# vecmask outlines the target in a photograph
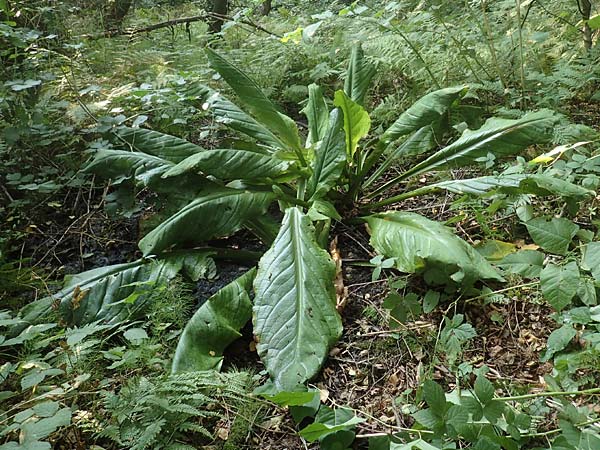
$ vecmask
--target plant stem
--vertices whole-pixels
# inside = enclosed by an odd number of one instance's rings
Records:
[[[495,398],[495,400],[506,402],[511,401],[515,401],[526,400],[534,398],[543,397],[549,397],[570,396],[575,395],[579,396],[600,394],[600,388],[591,388],[586,390],[578,391],[564,391],[542,392],[510,397],[503,397]]]
[[[525,80],[524,63],[523,40],[522,32],[521,9],[521,0],[515,0],[517,9],[517,21],[519,42],[520,64],[521,91],[521,108],[525,110]]]
[[[538,282],[529,282],[531,283],[526,283],[519,285],[506,288],[484,294],[464,300],[464,303],[468,303],[477,300],[496,294],[520,288],[538,285],[540,283]]]

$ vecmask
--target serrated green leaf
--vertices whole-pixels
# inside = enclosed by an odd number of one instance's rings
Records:
[[[490,402],[494,397],[495,390],[493,385],[485,376],[480,375],[476,379],[474,387],[475,393],[480,402],[484,406]]]
[[[483,407],[483,415],[490,423],[495,424],[502,415],[506,406],[502,401],[496,400],[492,400]]]
[[[415,213],[399,212],[387,212],[366,217],[371,235],[371,243],[378,252],[388,258],[395,258],[395,267],[403,272],[412,273],[420,270],[429,265],[440,268],[450,277],[464,279],[465,283],[479,279],[502,279],[484,258],[465,242],[456,236],[447,228],[437,222],[425,218]]]
[[[349,161],[353,158],[360,140],[368,134],[371,124],[371,120],[368,114],[363,107],[356,103],[351,99],[342,91],[336,91],[334,99],[334,105],[338,107],[343,111],[344,129],[346,136],[346,151]]]
[[[256,293],[253,318],[258,352],[277,387],[282,390],[293,390],[316,374],[327,356],[329,349],[338,339],[342,330],[341,320],[335,308],[335,293],[333,289],[333,280],[335,276],[335,265],[326,251],[317,245],[313,228],[308,217],[297,208],[290,208],[286,210],[280,231],[273,245],[261,259],[254,285]]]
[[[426,402],[436,416],[440,418],[444,417],[447,409],[446,404],[447,404],[444,391],[440,385],[428,379],[423,385],[423,396]]]
[[[534,242],[545,250],[552,253],[560,255],[565,255],[572,240],[580,228],[567,218],[552,218],[550,222],[541,217],[527,221],[525,224]]]
[[[433,412],[431,408],[426,408],[428,409],[420,410],[412,414],[413,418],[422,425],[428,429],[435,429],[440,427],[444,424],[441,419],[438,415]]]
[[[590,272],[596,281],[600,282],[600,242],[590,242],[584,246],[582,251],[583,255],[582,257],[581,268]]]
[[[558,266],[551,263],[543,269],[540,275],[540,283],[543,295],[548,302],[555,310],[560,311],[569,304],[577,292],[580,280],[580,275],[578,267],[575,262],[570,262],[563,266]]]
[[[440,299],[440,294],[439,292],[428,290],[423,299],[423,313],[428,314],[433,311],[438,304]]]

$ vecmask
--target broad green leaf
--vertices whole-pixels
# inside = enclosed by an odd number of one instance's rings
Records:
[[[438,384],[428,379],[423,385],[423,396],[427,404],[435,415],[440,418],[443,418],[447,410],[447,404],[445,394],[441,386]]]
[[[428,443],[422,439],[418,439],[405,444],[400,444],[392,442],[390,444],[389,450],[441,450],[441,448]]]
[[[589,19],[587,22],[588,25],[590,29],[595,30],[596,30],[600,29],[600,15],[598,14]]]
[[[216,70],[236,93],[240,99],[250,111],[261,123],[275,134],[292,149],[301,149],[297,127],[294,121],[277,110],[275,106],[266,96],[257,84],[238,68],[232,64],[220,55],[207,47],[206,52],[212,68]]]
[[[476,379],[474,387],[474,391],[482,405],[486,405],[494,398],[495,390],[493,385],[485,376],[479,375]]]
[[[355,415],[354,411],[348,408],[337,408],[333,409],[322,405],[315,419],[315,422],[301,430],[299,434],[309,442],[315,442],[327,435],[337,431],[354,429],[355,425],[365,420]]]
[[[594,280],[587,278],[580,279],[580,284],[577,293],[578,296],[583,303],[588,306],[593,306],[597,304],[597,295]]]
[[[115,184],[127,178],[133,176],[137,183],[146,186],[150,186],[159,181],[162,175],[174,166],[172,162],[146,153],[122,150],[100,149],[95,152],[94,159],[83,169],[88,172],[92,172],[100,175],[104,178],[111,178]]]
[[[479,244],[475,247],[477,251],[489,261],[493,262],[497,262],[516,251],[516,244],[511,243],[493,239],[491,240],[487,240]]]
[[[282,160],[271,155],[267,155],[253,151],[237,149],[215,149],[196,154],[184,160],[163,174],[163,178],[175,176],[188,172],[201,172],[207,175],[211,175],[222,180],[250,180],[254,181],[276,179],[282,177],[293,178],[296,171],[295,162]]]
[[[106,323],[117,323],[125,319],[132,319],[144,311],[150,290],[154,287],[165,283],[171,279],[183,268],[185,255],[172,255],[160,260],[141,259],[134,262],[103,267],[86,271],[66,279],[64,288],[49,297],[54,301],[60,301],[60,309],[67,324],[80,326],[96,321],[101,320]],[[199,265],[203,260],[206,265],[212,263],[210,252],[198,252],[196,260]]]
[[[188,322],[181,335],[173,358],[172,373],[177,373],[187,371],[220,370],[223,360],[223,353],[226,347],[241,336],[240,329],[251,319],[252,311],[252,305],[249,297],[256,270],[252,269],[224,287],[204,302]]]
[[[446,88],[429,93],[417,101],[402,114],[384,133],[381,138],[383,142],[388,143],[417,130],[423,127],[439,122],[448,111],[451,105],[466,92],[467,86],[454,87]]]
[[[504,402],[497,400],[492,400],[483,407],[483,415],[490,423],[495,424],[498,420],[503,414],[505,410],[506,406]]]
[[[582,269],[586,270],[592,273],[592,275],[596,281],[600,282],[600,242],[590,242],[583,247],[583,255],[581,265]]]
[[[575,336],[577,333],[571,324],[565,324],[560,328],[553,331],[549,336],[547,340],[546,349],[541,359],[542,362],[548,361],[557,353],[565,349]]]
[[[546,110],[534,113],[530,113],[517,120],[493,118],[488,120],[479,130],[467,130],[457,141],[440,150],[402,174],[403,179],[429,171],[455,167],[475,162],[476,158],[483,157],[490,153],[496,156],[507,156],[516,154],[531,145],[546,142],[551,138],[553,126],[557,120],[555,114]]]
[[[330,348],[341,335],[342,324],[335,307],[335,295],[333,284],[335,265],[326,251],[317,245],[310,220],[297,208],[290,208],[286,210],[280,231],[273,245],[261,259],[254,285],[256,292],[253,319],[258,351],[278,390],[297,390],[298,386],[313,377],[322,365]]]
[[[468,282],[480,279],[488,279],[503,280],[500,276],[485,259],[464,241],[455,235],[445,226],[414,213],[402,212],[389,212],[369,216],[365,218],[369,225],[371,236],[371,243],[376,250],[387,258],[395,258],[395,268],[404,272],[411,273],[421,270],[430,265],[442,269],[449,276],[457,282],[463,281]]]
[[[529,233],[535,243],[548,252],[560,255],[565,255],[573,238],[580,228],[570,220],[565,218],[552,218],[550,222],[541,217],[528,220],[525,224]]]
[[[350,161],[353,158],[360,140],[367,135],[370,129],[371,123],[370,117],[363,107],[356,103],[351,99],[342,91],[336,91],[334,99],[334,105],[342,109],[344,118],[344,130],[346,134],[346,148],[347,156]]]
[[[57,411],[53,416],[44,418],[37,421],[28,421],[22,424],[21,429],[20,437],[25,444],[25,449],[28,443],[33,443],[47,437],[61,427],[70,425],[72,412],[68,406]]]
[[[366,60],[361,45],[357,45],[353,46],[349,64],[346,74],[344,89],[345,92],[352,100],[360,105],[364,105],[364,99],[372,79],[376,72],[375,67]]]
[[[200,243],[216,237],[223,237],[231,234],[240,229],[243,224],[247,219],[265,212],[273,197],[269,192],[253,192],[227,188],[219,188],[203,194],[160,224],[144,237],[138,244],[144,255],[156,254],[173,245],[181,246],[187,243]]]
[[[523,250],[516,253],[508,255],[501,260],[497,265],[508,272],[520,275],[525,278],[529,279],[538,278],[543,267],[545,256],[542,252],[531,250]]]
[[[577,292],[580,280],[580,273],[576,262],[570,262],[563,266],[559,266],[550,264],[543,269],[540,275],[540,283],[543,295],[548,302],[555,310],[560,311],[569,304]]]
[[[341,176],[346,163],[346,151],[345,136],[343,126],[343,116],[340,110],[336,108],[332,111],[328,129],[324,135],[320,146],[315,150],[316,155],[312,165],[313,172],[307,184],[307,194],[313,199],[324,196],[336,183]]]
[[[272,153],[277,149],[286,149],[285,143],[271,132],[271,131],[242,110],[236,105],[219,93],[205,86],[199,86],[194,94],[203,100],[202,108],[212,114],[217,121],[236,131],[244,134],[266,145],[265,153]]]
[[[328,128],[329,118],[329,110],[323,95],[322,90],[317,84],[312,84],[308,86],[309,95],[308,102],[303,111],[308,120],[308,124],[309,134],[308,134],[306,146],[309,147],[323,139]]]
[[[156,131],[139,128],[128,128],[124,127],[116,130],[116,134],[119,138],[118,142],[125,145],[129,145],[131,150],[148,154],[174,163],[178,163],[191,155],[205,151],[202,147],[180,138]]]

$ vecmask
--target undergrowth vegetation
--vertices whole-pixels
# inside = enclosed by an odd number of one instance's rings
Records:
[[[362,449],[383,450],[502,449],[595,450],[600,448],[598,368],[600,360],[599,130],[600,20],[593,2],[557,0],[338,2],[230,1],[227,15],[216,14],[218,1],[87,1],[25,2],[0,0],[0,188],[2,224],[0,235],[0,449],[101,448],[154,449]]]

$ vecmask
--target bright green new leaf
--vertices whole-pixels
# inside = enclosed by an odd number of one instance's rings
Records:
[[[258,352],[278,389],[296,391],[300,385],[316,375],[327,355],[330,347],[335,343],[341,334],[342,324],[335,307],[335,293],[333,287],[333,280],[335,276],[335,265],[326,251],[317,245],[313,228],[308,217],[297,208],[288,208],[278,235],[272,246],[261,259],[255,282],[255,295],[253,320]]]
[[[457,141],[440,150],[402,174],[402,179],[429,171],[442,169],[474,163],[477,158],[484,157],[490,153],[496,156],[507,156],[516,154],[531,145],[546,142],[551,138],[553,127],[557,119],[553,112],[547,111],[526,114],[520,119],[514,120],[493,118],[488,120],[479,130],[467,130]]]
[[[227,188],[222,187],[212,190],[200,196],[160,224],[144,237],[138,244],[144,255],[156,254],[173,245],[182,245],[186,243],[200,243],[216,237],[223,237],[231,234],[240,229],[246,220],[256,215],[263,214],[272,200],[273,194],[266,192],[253,192]]]
[[[438,90],[430,93],[422,97],[404,112],[384,133],[381,138],[383,142],[388,143],[417,130],[423,127],[438,123],[448,111],[452,104],[466,92],[467,86],[457,86]]]
[[[342,90],[335,92],[334,105],[342,109],[344,118],[344,130],[346,134],[346,148],[348,159],[352,159],[356,151],[359,141],[369,133],[371,122],[369,115],[364,108],[347,96]]]
[[[538,217],[530,220],[525,223],[529,233],[535,243],[548,252],[560,255],[565,255],[573,238],[580,228],[570,220],[565,218],[553,218],[549,221],[542,217]]]
[[[395,258],[395,267],[403,272],[412,273],[430,266],[440,269],[457,282],[470,282],[480,279],[489,279],[502,280],[502,278],[482,256],[464,241],[452,233],[449,229],[437,222],[428,219],[414,213],[402,212],[389,212],[369,216],[365,218],[369,225],[371,236],[371,243],[378,252],[388,258]]]
[[[312,165],[313,172],[307,184],[307,194],[313,199],[324,196],[336,183],[341,176],[346,163],[346,151],[345,138],[343,126],[343,116],[341,110],[337,109],[332,111],[328,129],[323,136],[321,144],[315,151],[316,155]]]
[[[600,14],[599,14],[590,18],[587,22],[588,25],[590,29],[595,30],[596,30],[600,29]]]
[[[180,338],[173,358],[172,373],[177,373],[187,371],[220,370],[223,360],[223,352],[230,344],[241,336],[240,329],[251,319],[252,311],[252,304],[249,297],[256,270],[252,269],[221,289],[207,300],[195,313],[185,327]]]
[[[560,328],[553,331],[549,336],[547,340],[546,349],[541,359],[542,362],[548,361],[557,353],[565,349],[576,335],[577,333],[571,324],[565,324]]]
[[[293,178],[296,172],[295,162],[282,160],[272,155],[266,155],[255,151],[236,149],[215,149],[196,154],[187,158],[163,174],[163,178],[175,176],[188,172],[201,172],[207,175],[211,175],[221,180],[246,180],[257,181],[275,179],[282,177]]]
[[[348,68],[346,74],[344,89],[345,92],[352,100],[360,105],[364,105],[364,99],[372,79],[376,72],[375,67],[366,60],[361,45],[360,44],[353,46]]]
[[[309,147],[324,138],[326,132],[328,128],[329,118],[329,110],[321,89],[318,85],[312,84],[308,86],[309,97],[307,104],[303,111],[308,120],[308,126],[309,132],[306,145]]]
[[[548,302],[555,310],[560,311],[569,304],[577,292],[580,280],[580,273],[576,263],[572,261],[563,266],[558,266],[551,263],[541,271],[540,278],[540,283],[543,295]]]
[[[238,68],[232,64],[220,55],[207,47],[206,52],[211,65],[225,80],[236,93],[249,110],[262,124],[268,128],[292,149],[301,149],[298,131],[297,127],[294,121],[287,116],[278,111],[274,104],[269,100],[257,84]]]

